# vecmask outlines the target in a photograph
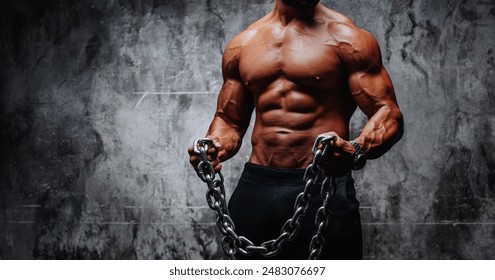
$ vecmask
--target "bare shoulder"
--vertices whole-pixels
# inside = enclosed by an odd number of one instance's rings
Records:
[[[249,25],[245,30],[244,30],[235,36],[228,44],[225,50],[226,52],[229,51],[233,52],[240,51],[242,47],[247,45],[255,38],[257,33],[263,28],[266,27],[267,23],[269,20],[269,14]]]
[[[333,10],[326,8],[324,11],[326,15],[326,19],[327,29],[332,40],[332,45],[336,46],[339,51],[338,53],[341,60],[348,66],[352,68],[356,67],[361,68],[365,67],[366,68],[381,65],[381,55],[379,46],[377,40],[371,33],[364,29],[360,28],[353,23],[351,19],[344,15]]]
[[[229,42],[224,50],[222,62],[222,67],[224,74],[231,72],[237,72],[238,64],[239,64],[239,60],[243,47],[250,36],[250,31],[246,30],[236,35],[230,42]]]
[[[226,47],[223,54],[222,66],[224,74],[231,76],[233,74],[238,75],[238,67],[241,54],[243,49],[253,41],[261,28],[266,25],[268,15],[258,20],[249,26],[243,31],[233,37]]]

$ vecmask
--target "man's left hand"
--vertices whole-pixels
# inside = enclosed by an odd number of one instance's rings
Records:
[[[355,150],[352,144],[339,136],[336,132],[328,132],[321,135],[328,136],[335,136],[336,140],[327,142],[328,148],[326,153],[321,159],[319,165],[323,172],[325,176],[335,176],[343,174],[348,171],[353,167],[353,158]]]

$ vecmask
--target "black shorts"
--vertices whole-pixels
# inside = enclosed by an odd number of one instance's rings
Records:
[[[248,238],[256,245],[278,237],[281,229],[287,219],[291,218],[294,212],[294,203],[298,194],[304,190],[303,169],[281,169],[262,166],[250,163],[246,163],[240,180],[229,202],[229,208],[230,214],[235,224],[237,234]],[[354,183],[349,171],[348,175],[337,177],[336,182],[337,187],[335,197],[330,203],[331,214],[325,235],[326,243],[320,259],[362,259],[362,237],[359,207],[354,187]],[[296,239],[284,243],[280,254],[272,259],[307,259],[309,255],[309,244],[317,229],[315,225],[315,215],[323,200],[318,187],[313,190],[311,208],[301,221],[301,229]],[[256,253],[249,257],[237,255],[237,259],[264,259],[260,254]]]

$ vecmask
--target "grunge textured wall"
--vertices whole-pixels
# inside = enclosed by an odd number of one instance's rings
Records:
[[[221,1],[217,0],[162,1],[112,0],[105,1],[11,0],[0,5],[0,259],[217,259],[223,256],[213,215],[205,203],[205,187],[188,164],[186,149],[196,137],[203,136],[212,117],[217,92],[221,84],[220,62],[223,49],[231,38],[255,20],[271,10],[273,3],[268,0]],[[495,259],[495,247],[495,2],[490,0],[390,0],[321,1],[322,3],[351,17],[356,24],[372,32],[381,44],[384,63],[391,75],[405,119],[406,132],[402,140],[385,156],[369,163],[366,169],[355,174],[363,222],[366,259]],[[247,138],[240,153],[223,167],[229,195],[250,152]],[[366,119],[358,111],[352,121],[352,134],[357,136]]]

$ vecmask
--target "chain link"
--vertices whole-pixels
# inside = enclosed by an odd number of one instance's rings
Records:
[[[299,232],[301,227],[300,222],[301,218],[306,214],[311,205],[311,193],[320,178],[321,171],[319,165],[321,157],[325,155],[328,149],[328,142],[336,140],[335,136],[327,136],[321,135],[315,140],[312,151],[314,155],[313,162],[307,166],[303,177],[305,188],[296,198],[293,216],[287,220],[281,229],[280,234],[277,238],[264,242],[258,246],[254,245],[252,241],[243,236],[238,236],[235,231],[235,225],[229,214],[225,196],[224,178],[221,172],[217,173],[219,178],[217,180],[213,165],[207,159],[207,151],[213,144],[212,140],[208,138],[199,138],[194,141],[193,146],[194,152],[199,156],[200,160],[196,170],[198,177],[207,184],[206,200],[209,207],[216,212],[217,216],[216,221],[217,226],[224,237],[222,239],[222,247],[224,252],[230,259],[234,259],[237,254],[246,256],[250,256],[255,253],[260,253],[264,258],[269,258],[277,255],[281,252],[283,244],[288,241],[292,241],[296,237]],[[323,233],[328,223],[330,211],[329,204],[335,193],[335,179],[326,177],[321,186],[321,196],[324,198],[322,206],[318,209],[315,221],[318,230],[311,240],[309,248],[310,254],[308,259],[318,259],[321,255],[325,241]]]
[[[326,241],[323,235],[329,221],[329,218],[331,214],[329,203],[335,196],[335,178],[326,178],[322,184],[321,195],[324,199],[321,207],[317,211],[315,219],[315,225],[317,225],[317,232],[311,240],[310,245],[310,252],[309,259],[312,260],[319,259],[322,253]]]

